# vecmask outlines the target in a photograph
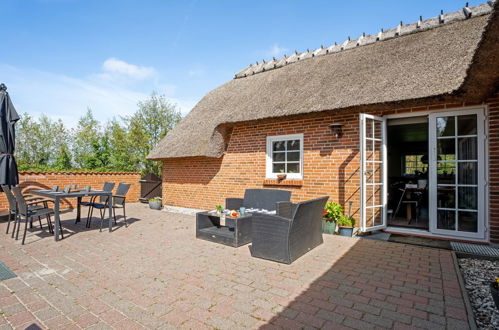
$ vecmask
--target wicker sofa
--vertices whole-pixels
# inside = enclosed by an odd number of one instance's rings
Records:
[[[252,240],[251,253],[253,257],[263,258],[283,263],[289,264],[317,246],[323,243],[322,232],[322,219],[324,207],[329,197],[324,197],[294,204],[290,202],[280,202],[276,215],[263,214],[259,213],[253,215],[252,220]]]
[[[244,198],[226,198],[226,208],[231,210],[233,209],[237,210],[241,207],[256,209],[264,209],[270,211],[276,211],[278,206],[277,205],[278,202],[289,202],[291,197],[291,192],[289,191],[272,189],[246,189],[245,191]]]

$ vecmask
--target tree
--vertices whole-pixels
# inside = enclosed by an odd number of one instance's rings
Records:
[[[139,109],[131,116],[126,119],[129,129],[129,144],[134,147],[131,151],[131,160],[135,168],[143,173],[154,173],[161,176],[161,167],[160,163],[146,160],[146,157],[153,147],[182,119],[180,111],[176,105],[170,103],[165,96],[159,95],[159,97],[154,91],[147,100],[138,103]]]
[[[86,113],[79,120],[73,136],[73,148],[74,159],[78,168],[95,169],[99,163],[96,159],[99,148],[101,135],[99,122],[94,117],[90,108],[88,108]]]

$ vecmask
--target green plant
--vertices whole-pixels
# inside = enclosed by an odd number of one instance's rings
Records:
[[[354,227],[355,223],[355,219],[352,217],[348,217],[344,215],[342,215],[337,222],[338,226],[345,227]]]
[[[324,217],[325,217],[327,221],[339,221],[339,219],[343,216],[344,216],[343,212],[343,208],[339,203],[333,202],[327,202],[325,206],[324,213]]]
[[[155,198],[151,198],[147,201],[153,202],[160,201],[162,200],[161,197],[153,197]]]
[[[225,209],[220,205],[216,205],[215,208],[217,212],[221,212]]]

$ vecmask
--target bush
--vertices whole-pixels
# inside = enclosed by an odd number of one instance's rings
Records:
[[[347,227],[354,227],[355,223],[355,219],[352,217],[348,217],[344,215],[343,214],[337,222],[338,226]]]
[[[340,218],[344,216],[342,207],[339,203],[333,202],[327,202],[325,206],[324,213],[324,217],[328,219],[330,221],[336,221],[338,222]]]

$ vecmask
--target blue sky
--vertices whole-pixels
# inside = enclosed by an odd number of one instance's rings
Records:
[[[252,62],[305,50],[342,42],[349,36],[355,38],[364,33],[376,33],[382,28],[390,28],[401,22],[414,22],[421,15],[425,18],[437,16],[442,8],[446,12],[461,9],[466,2],[453,0],[429,1],[425,0],[383,1],[285,1],[187,0],[183,1],[71,0],[0,0],[0,30],[2,35],[0,50],[0,82],[5,82],[18,112],[27,112],[34,116],[45,114],[53,118],[61,118],[72,127],[89,106],[98,119],[105,120],[114,116],[131,114],[135,109],[138,101],[146,98],[154,90],[166,96],[186,113],[210,90],[233,78],[234,74]],[[470,5],[476,5],[485,1],[469,1]]]

